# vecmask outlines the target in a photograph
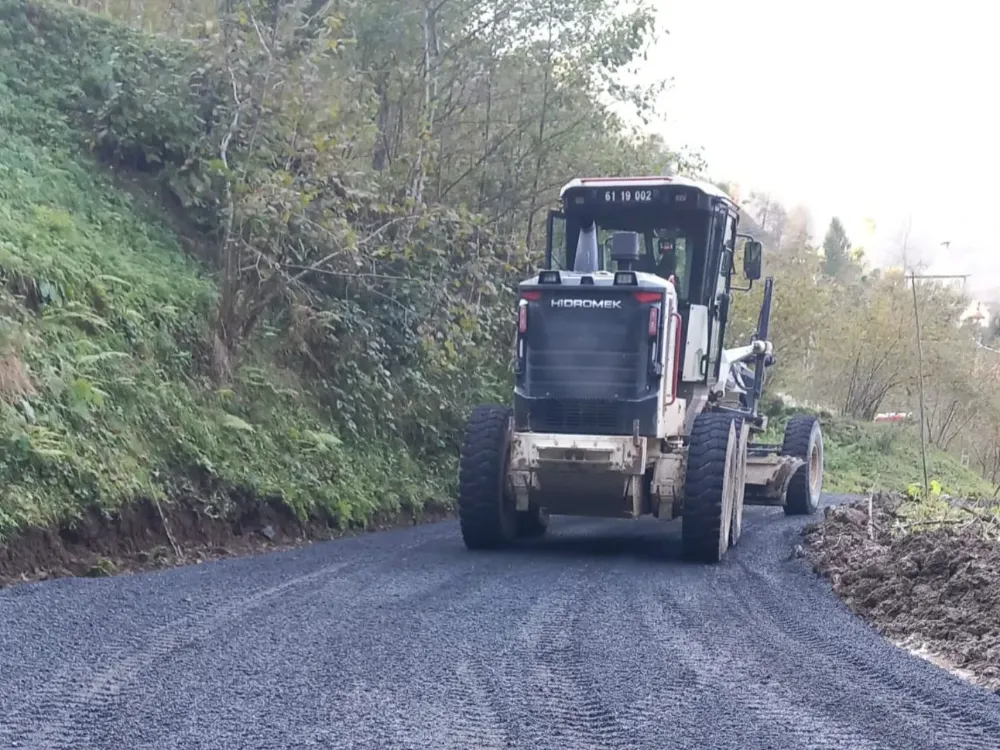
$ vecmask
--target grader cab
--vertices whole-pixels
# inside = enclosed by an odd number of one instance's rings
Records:
[[[732,199],[713,185],[678,177],[574,179],[561,190],[562,210],[549,213],[545,269],[519,285],[513,406],[477,406],[467,423],[460,464],[459,516],[463,540],[469,549],[498,548],[545,533],[550,515],[681,518],[684,558],[717,563],[740,538],[744,504],[781,505],[789,515],[814,513],[822,488],[823,444],[819,421],[809,415],[794,416],[786,425],[782,445],[753,442],[767,427],[758,409],[768,367],[774,361],[769,329],[773,278],[767,278],[756,332],[747,345],[726,350],[724,340],[733,291],[748,291],[761,276],[762,244],[738,232],[739,209]],[[747,286],[735,286],[737,240],[744,239],[742,270]]]

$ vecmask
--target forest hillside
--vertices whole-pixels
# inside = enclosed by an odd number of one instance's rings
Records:
[[[269,540],[367,526],[449,510],[462,423],[472,403],[508,400],[515,281],[535,268],[544,241],[545,215],[565,181],[583,174],[673,173],[710,177],[700,159],[630,127],[616,110],[652,121],[657,90],[632,87],[629,75],[654,39],[655,15],[646,5],[577,0],[562,3],[388,0],[228,4],[150,0],[76,3],[0,0],[0,441],[0,538],[9,543],[0,567],[20,570],[19,554],[58,555],[72,569],[74,544],[112,555],[160,546],[178,556],[188,541],[224,548],[249,530]],[[832,421],[830,487],[860,488],[917,481],[913,425],[880,429],[869,425],[880,410],[915,411],[918,379],[911,293],[900,274],[869,272],[846,236],[816,241],[806,215],[750,197],[745,210],[768,244],[767,271],[777,277],[773,331],[779,359],[770,388],[827,410]],[[998,361],[979,332],[956,323],[964,301],[947,289],[920,284],[927,428],[936,473],[958,488],[988,492],[1000,477],[1000,403],[994,393]],[[748,336],[760,301],[755,294],[740,297],[730,342]],[[856,462],[874,446],[893,461]]]

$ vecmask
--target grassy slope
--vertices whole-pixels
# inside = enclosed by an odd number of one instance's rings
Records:
[[[894,424],[867,424],[821,414],[824,437],[824,490],[835,493],[862,494],[873,491],[902,491],[914,485],[923,485],[919,435],[915,426]],[[960,459],[951,454],[929,447],[927,452],[929,480],[936,481],[950,494],[971,496],[992,495],[992,487],[974,471],[961,465]],[[784,422],[795,409],[779,409],[770,415],[771,422],[763,442],[780,442]]]
[[[830,479],[830,491],[863,492],[870,490],[902,491],[914,484],[923,485],[919,435],[912,426],[903,427],[885,424],[860,425],[851,423],[837,423],[828,428],[828,439],[832,446],[826,456],[826,470]],[[961,465],[960,460],[954,455],[930,448],[927,454],[929,479],[939,483],[951,493],[959,495],[992,495],[993,488],[974,471]]]
[[[229,389],[215,390],[199,374],[216,288],[195,263],[186,259],[175,236],[126,191],[120,190],[80,145],[82,136],[72,128],[49,90],[27,87],[17,67],[16,51],[0,52],[0,282],[0,539],[22,528],[70,521],[95,505],[107,510],[140,497],[163,499],[189,492],[190,480],[221,490],[208,502],[224,513],[228,491],[281,497],[301,515],[315,512],[342,525],[359,525],[404,506],[447,495],[447,486],[394,445],[348,445],[341,441],[305,384],[273,363],[266,329]]]

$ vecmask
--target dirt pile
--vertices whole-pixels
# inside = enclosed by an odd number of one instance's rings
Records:
[[[998,528],[987,513],[970,513],[967,517],[938,523],[909,521],[903,497],[879,494],[871,500],[826,510],[825,520],[806,529],[806,554],[817,572],[830,578],[834,589],[854,612],[871,622],[882,634],[903,646],[950,667],[991,690],[1000,692],[1000,545],[996,537]]]

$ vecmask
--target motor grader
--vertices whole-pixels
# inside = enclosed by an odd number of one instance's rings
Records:
[[[679,177],[575,178],[560,190],[561,209],[549,213],[544,270],[519,284],[513,405],[476,406],[467,422],[461,454],[458,505],[462,537],[468,549],[493,549],[545,534],[551,514],[632,519],[649,515],[665,520],[681,518],[683,557],[692,561],[718,562],[740,538],[745,504],[782,506],[787,514],[811,514],[818,508],[823,478],[823,438],[817,418],[799,414],[787,421],[781,445],[755,442],[768,426],[758,408],[768,367],[775,361],[769,335],[773,278],[766,277],[757,328],[748,344],[726,350],[724,343],[733,291],[747,291],[761,278],[762,244],[738,230],[740,210],[729,196],[711,184]],[[743,240],[742,272],[747,286],[734,286],[738,241]]]

